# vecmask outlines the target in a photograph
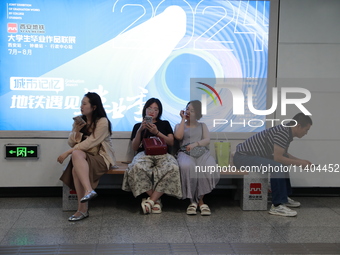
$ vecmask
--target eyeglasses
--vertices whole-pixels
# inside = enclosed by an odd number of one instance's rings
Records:
[[[151,111],[155,112],[159,112],[159,109],[157,108],[152,108],[150,107],[146,109],[148,112],[152,112]]]

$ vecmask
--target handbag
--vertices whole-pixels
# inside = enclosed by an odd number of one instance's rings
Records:
[[[192,149],[189,151],[186,150],[186,146],[187,146],[191,143],[184,144],[186,145],[181,146],[179,151],[181,151],[192,157],[197,158],[201,157],[207,150],[208,149],[204,146],[197,146]],[[201,123],[202,131],[202,136],[203,134],[203,126]]]
[[[197,146],[192,149],[189,151],[186,150],[186,146],[190,144],[189,142],[188,144],[181,146],[180,151],[184,152],[185,153],[190,156],[195,157],[193,158],[198,158],[204,154],[207,150],[208,149],[204,146]]]
[[[162,155],[167,153],[167,145],[164,139],[156,136],[152,136],[149,138],[143,138],[142,143],[144,147],[145,153],[147,155]]]

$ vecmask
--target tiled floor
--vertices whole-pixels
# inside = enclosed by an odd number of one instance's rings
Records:
[[[140,210],[140,198],[135,199],[130,194],[120,195],[106,195],[102,194],[91,203],[90,208],[90,217],[82,221],[73,223],[66,220],[73,212],[63,212],[61,208],[61,197],[39,198],[0,198],[0,254],[76,254],[143,254],[340,254],[340,197],[297,197],[293,198],[302,203],[302,207],[297,209],[299,216],[291,218],[270,215],[265,211],[242,211],[238,205],[238,201],[234,201],[226,195],[209,195],[206,199],[212,210],[212,216],[204,217],[199,214],[195,216],[186,216],[185,211],[188,201],[181,201],[171,197],[163,197],[163,214],[141,215]]]

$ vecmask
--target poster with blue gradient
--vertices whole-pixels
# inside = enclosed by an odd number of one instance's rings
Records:
[[[191,80],[200,81],[208,80],[211,86],[216,86],[214,79],[239,78],[257,78],[262,79],[267,77],[268,45],[269,1],[204,1],[166,0],[98,0],[94,1],[74,0],[70,1],[14,0],[0,2],[0,18],[1,22],[0,35],[0,130],[66,131],[70,129],[73,116],[80,114],[79,108],[82,97],[88,91],[97,92],[101,97],[114,131],[131,131],[134,124],[142,120],[141,114],[144,103],[151,97],[158,97],[163,105],[163,119],[168,119],[173,126],[179,121],[179,112],[192,97]],[[209,127],[210,131],[239,132],[255,131],[259,129],[239,126],[235,130],[226,124],[217,128]],[[258,93],[264,93],[263,97],[257,105],[258,109],[266,109],[266,83],[257,84]],[[220,119],[229,117],[230,113],[216,109]],[[225,98],[225,105],[232,105],[232,101]],[[207,102],[209,108],[212,102]]]

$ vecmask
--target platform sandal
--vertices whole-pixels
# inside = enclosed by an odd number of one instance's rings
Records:
[[[155,202],[149,199],[143,199],[141,205],[142,209],[144,214],[150,214],[152,211],[152,207],[154,207],[155,203]]]
[[[188,207],[186,213],[188,215],[196,215],[197,213],[197,204],[195,203],[191,203]]]
[[[204,216],[209,216],[211,215],[211,211],[208,205],[206,204],[202,204],[200,207],[201,215]]]
[[[162,213],[162,206],[161,199],[158,199],[154,204],[154,206],[152,208],[152,213],[154,214],[158,214]]]

